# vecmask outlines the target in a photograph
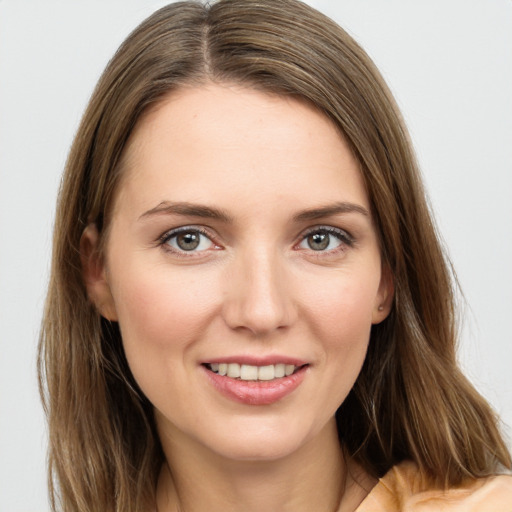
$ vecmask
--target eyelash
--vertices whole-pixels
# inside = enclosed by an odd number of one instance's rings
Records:
[[[293,246],[297,247],[304,242],[312,235],[322,233],[334,236],[341,242],[339,247],[325,251],[323,250],[316,251],[310,248],[310,251],[318,257],[328,254],[334,254],[354,246],[356,240],[347,231],[330,226],[324,226],[320,225],[309,228],[306,232],[302,234],[299,242]],[[165,250],[181,257],[196,257],[205,251],[193,251],[178,250],[170,246],[168,242],[182,233],[197,233],[205,237],[218,249],[219,247],[215,242],[211,234],[203,228],[198,226],[185,226],[167,231],[160,236],[157,241],[159,245]]]
[[[323,233],[334,236],[336,238],[341,242],[339,247],[326,251],[316,251],[311,248],[311,252],[315,253],[319,257],[328,254],[334,254],[340,251],[343,251],[354,246],[355,244],[355,240],[353,236],[346,231],[342,229],[329,226],[324,226],[320,225],[308,229],[301,237],[301,239],[298,245],[306,241],[309,236],[316,234]]]
[[[192,251],[178,250],[170,246],[168,242],[172,239],[183,233],[197,233],[205,237],[218,249],[218,245],[214,241],[212,235],[208,231],[201,227],[197,226],[183,226],[166,232],[158,238],[158,245],[162,247],[163,249],[180,257],[198,257],[203,251]]]

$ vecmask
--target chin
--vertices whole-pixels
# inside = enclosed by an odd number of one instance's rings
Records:
[[[237,429],[229,428],[219,436],[209,440],[210,449],[224,458],[239,461],[273,461],[285,458],[300,451],[304,447],[308,445],[313,436],[309,430],[305,431],[298,429],[290,429],[289,425],[270,426],[253,421],[246,429],[242,424]]]
[[[289,456],[297,451],[298,445],[294,445],[286,443],[280,442],[276,440],[275,442],[269,441],[256,441],[248,443],[236,443],[230,442],[225,445],[219,446],[215,448],[216,453],[224,458],[236,461],[248,461],[259,462],[274,461],[285,458]]]

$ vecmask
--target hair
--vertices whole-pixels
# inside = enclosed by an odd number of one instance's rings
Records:
[[[388,319],[372,328],[366,360],[355,385],[336,415],[340,440],[347,453],[376,478],[399,462],[409,458],[441,486],[456,486],[467,478],[483,477],[511,467],[511,457],[499,432],[497,416],[461,373],[456,362],[455,281],[434,226],[409,137],[393,97],[370,58],[347,33],[326,16],[295,0],[223,0],[208,7],[196,2],[174,3],[157,11],[132,32],[109,63],[93,93],[70,151],[57,204],[51,274],[39,349],[40,388],[49,424],[49,482],[52,510],[136,512],[154,506],[155,483],[164,457],[155,426],[152,406],[139,389],[128,367],[118,326],[101,317],[87,296],[80,260],[80,239],[85,227],[94,221],[104,241],[114,196],[122,173],[121,158],[133,129],[142,115],[179,87],[226,82],[308,101],[335,123],[360,164],[381,246],[382,259],[392,272],[395,289],[394,305]]]

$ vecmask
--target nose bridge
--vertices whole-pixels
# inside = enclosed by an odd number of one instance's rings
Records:
[[[294,310],[290,287],[287,281],[286,268],[281,254],[273,248],[260,248],[256,250],[246,250],[236,255],[233,264],[228,281],[225,305],[225,315],[226,321],[231,328],[240,329],[244,328],[255,334],[264,334],[289,325],[293,321]]]

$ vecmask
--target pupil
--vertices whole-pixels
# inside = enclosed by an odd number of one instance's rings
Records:
[[[309,236],[308,239],[308,244],[310,248],[317,251],[326,249],[329,244],[329,233],[316,233]]]
[[[200,242],[200,238],[198,233],[188,232],[190,233],[185,233],[177,235],[177,244],[182,250],[189,251],[193,250],[198,247]]]

